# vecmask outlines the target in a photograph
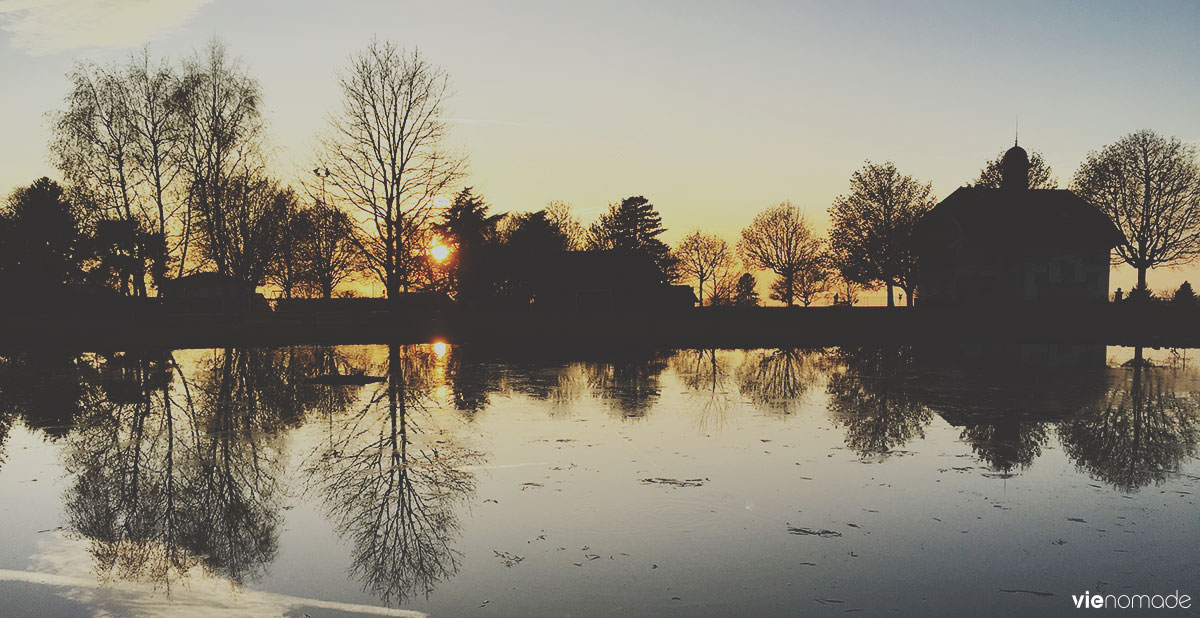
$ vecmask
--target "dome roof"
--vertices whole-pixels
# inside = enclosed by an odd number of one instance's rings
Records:
[[[1029,158],[1027,153],[1023,148],[1018,145],[1015,145],[1003,154],[1002,162],[1006,164],[1009,163],[1018,162],[1028,164]]]

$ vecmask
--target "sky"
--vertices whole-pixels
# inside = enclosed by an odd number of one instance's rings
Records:
[[[1144,127],[1200,145],[1200,2],[751,2],[570,2],[413,2],[405,0],[0,0],[0,192],[56,172],[48,159],[48,112],[62,107],[74,61],[119,62],[148,44],[152,56],[181,59],[218,36],[262,83],[277,175],[294,180],[313,168],[312,148],[338,104],[337,77],[352,54],[376,37],[419,50],[452,77],[451,143],[470,157],[469,183],[499,212],[537,210],[553,199],[568,202],[586,223],[624,196],[645,195],[660,209],[672,243],[694,228],[719,233],[732,243],[759,210],[788,199],[802,208],[819,230],[827,225],[826,211],[864,161],[894,161],[901,171],[931,183],[937,198],[974,179],[985,162],[1011,146],[1018,122],[1022,147],[1042,152],[1064,187],[1086,154]],[[1200,267],[1151,272],[1151,289],[1174,288],[1186,277],[1200,282]],[[1114,269],[1111,287],[1128,289],[1135,279],[1131,269]]]

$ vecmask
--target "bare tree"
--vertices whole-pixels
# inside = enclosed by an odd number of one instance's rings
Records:
[[[795,298],[795,286],[797,275],[820,254],[820,241],[814,235],[806,219],[792,203],[786,201],[777,206],[768,208],[757,215],[751,225],[742,230],[738,248],[747,267],[768,270],[779,276],[779,299],[788,306],[792,305]]]
[[[793,282],[793,294],[805,307],[809,306],[821,296],[831,289],[834,276],[830,260],[827,254],[819,250],[802,261],[801,267],[797,272]],[[782,300],[786,291],[780,279],[772,284],[772,298],[776,300]]]
[[[737,304],[739,289],[739,275],[743,274],[740,269],[740,265],[732,258],[729,263],[720,267],[713,272],[711,290],[708,296],[709,306],[733,306]]]
[[[714,279],[718,271],[727,271],[732,267],[734,259],[728,243],[715,234],[706,234],[696,230],[688,234],[679,244],[675,252],[681,272],[687,279],[696,280],[698,287],[698,296],[702,307],[704,303],[704,287],[706,282]]]
[[[77,202],[90,206],[90,220],[121,221],[122,225],[105,226],[106,230],[129,228],[129,242],[111,242],[111,247],[124,254],[113,257],[121,263],[121,288],[130,288],[138,296],[146,296],[144,268],[130,268],[131,264],[145,264],[136,253],[137,244],[132,238],[147,219],[139,206],[135,156],[137,136],[132,118],[130,85],[116,67],[104,68],[97,65],[80,63],[69,76],[72,86],[66,100],[67,110],[54,114],[51,149],[66,179],[82,197]]]
[[[910,250],[909,237],[915,224],[935,203],[928,183],[922,184],[911,176],[900,174],[892,162],[878,164],[869,162],[852,174],[849,193],[836,199],[829,212],[833,223],[830,233],[830,252],[839,259],[838,269],[856,283],[870,287],[882,284],[887,288],[887,306],[894,306],[893,287],[900,287],[906,294],[906,303],[912,305],[915,270],[915,257]]]
[[[372,41],[363,51],[353,56],[339,83],[342,93],[342,111],[330,120],[331,134],[323,140],[322,163],[329,171],[330,191],[363,214],[365,232],[358,237],[368,268],[381,280],[390,299],[408,289],[428,247],[430,226],[438,213],[434,200],[462,175],[466,160],[443,150],[447,129],[442,110],[448,93],[448,78],[444,71],[433,66],[416,50],[409,53],[388,42]]]
[[[295,200],[284,200],[278,212],[273,213],[276,218],[275,250],[268,264],[266,280],[278,288],[284,299],[292,299],[294,294],[306,291],[301,289],[309,278],[307,265],[304,256],[304,246],[314,234],[309,210],[299,208]]]
[[[1116,247],[1116,263],[1124,262],[1138,271],[1138,289],[1146,290],[1146,270],[1160,266],[1175,266],[1192,262],[1200,253],[1200,168],[1196,161],[1197,149],[1175,138],[1167,139],[1149,130],[1143,130],[1131,134],[1097,152],[1092,152],[1074,176],[1071,189],[1107,214],[1124,236],[1124,242]]]
[[[258,82],[247,75],[239,60],[230,57],[224,45],[215,39],[203,50],[184,62],[183,74],[171,100],[180,113],[179,161],[189,209],[188,226],[196,226],[206,257],[222,275],[234,276],[234,266],[230,261],[235,239],[229,236],[240,224],[228,220],[237,215],[231,210],[246,207],[246,192],[260,182],[262,169],[261,144],[263,129],[261,114],[261,88]],[[190,245],[188,234],[180,250],[185,259]]]
[[[305,269],[306,281],[321,298],[330,299],[337,286],[353,277],[361,268],[360,254],[353,241],[354,228],[348,214],[331,204],[318,203],[303,211],[307,219],[309,234],[300,245],[300,257]]]
[[[565,249],[569,251],[580,250],[584,248],[586,241],[586,230],[574,215],[570,204],[555,200],[547,203],[545,210],[547,220],[566,238]]]
[[[1030,151],[1029,156],[1028,189],[1054,189],[1058,187],[1057,179],[1053,175],[1053,171],[1039,151]],[[1001,188],[1001,173],[1003,157],[1005,153],[1001,152],[994,158],[988,161],[980,173],[973,186],[983,188]]]
[[[125,78],[129,85],[131,122],[136,138],[133,151],[136,172],[141,179],[148,206],[143,206],[143,211],[150,209],[155,231],[163,240],[167,258],[176,258],[181,275],[187,258],[182,252],[189,229],[186,217],[187,200],[178,199],[175,182],[179,175],[181,128],[179,111],[172,99],[179,78],[174,69],[166,61],[152,62],[148,50],[143,50],[141,55],[132,57],[125,70]]]
[[[279,248],[280,230],[287,218],[287,211],[295,209],[296,195],[292,190],[266,178],[247,175],[231,179],[222,186],[222,209],[220,218],[212,217],[204,234],[198,238],[199,254],[209,263],[221,265],[218,271],[238,281],[249,292],[266,282],[275,255]]]

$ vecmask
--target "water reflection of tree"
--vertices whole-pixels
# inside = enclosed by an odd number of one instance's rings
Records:
[[[194,413],[189,401],[181,405],[170,390],[172,359],[165,353],[114,355],[97,360],[101,367],[98,394],[80,417],[76,431],[70,435],[66,469],[76,476],[66,498],[66,509],[71,528],[88,540],[98,573],[122,579],[147,578],[170,587],[171,581],[200,561],[185,549],[185,521],[191,512],[187,494],[188,483],[178,462],[190,456],[186,429]],[[186,420],[177,419],[177,412],[185,410]]]
[[[966,425],[961,432],[961,439],[969,443],[976,456],[993,470],[1005,473],[1028,468],[1036,458],[1040,456],[1048,437],[1048,424],[1036,421],[1001,417]]]
[[[782,348],[773,350],[758,350],[747,353],[736,371],[735,377],[740,393],[758,407],[775,414],[786,415],[795,412],[801,404],[805,395],[825,378],[828,368],[824,351],[792,348]]]
[[[1136,365],[1115,376],[1107,390],[1095,405],[1089,406],[1077,417],[1060,425],[1058,432],[1065,450],[1080,469],[1123,491],[1132,492],[1151,484],[1160,484],[1186,460],[1195,455],[1200,432],[1196,394],[1176,392],[1177,372],[1166,368],[1146,368]]]
[[[607,403],[625,419],[637,419],[645,417],[650,408],[659,400],[661,393],[660,376],[668,365],[667,357],[654,350],[631,350],[617,358],[586,362],[582,365],[586,383],[594,396]]]
[[[363,582],[364,589],[387,603],[402,604],[416,594],[428,596],[437,583],[454,575],[459,569],[459,554],[451,546],[461,526],[454,509],[474,492],[475,478],[468,468],[482,460],[479,454],[461,445],[425,404],[436,385],[435,358],[420,346],[389,346],[387,383],[374,392],[366,406],[334,428],[330,447],[307,469],[342,537],[352,542],[352,573]]]
[[[913,439],[924,436],[924,429],[931,422],[932,413],[920,400],[913,383],[915,375],[912,351],[908,347],[886,346],[882,347],[840,347],[833,356],[842,370],[831,372],[827,386],[829,408],[834,420],[845,428],[847,445],[861,456],[883,455],[905,445]]]
[[[491,393],[499,391],[502,376],[501,365],[493,358],[488,349],[472,344],[456,344],[450,348],[446,374],[456,409],[463,413],[468,420],[474,420],[476,414],[489,406]]]
[[[76,478],[67,493],[67,512],[72,528],[88,540],[100,573],[116,578],[153,580],[168,586],[196,565],[239,584],[260,577],[276,554],[281,493],[277,480],[281,474],[280,431],[295,424],[312,409],[345,407],[352,399],[325,386],[305,385],[303,378],[338,360],[327,349],[216,350],[189,376],[169,353],[125,353],[95,357],[96,380],[82,390],[96,395],[87,400],[75,431],[70,435],[66,468]]]
[[[733,371],[731,359],[732,351],[712,349],[679,350],[670,360],[671,367],[686,389],[690,399],[698,402],[701,413],[698,421],[702,430],[712,427],[718,427],[723,423],[725,413],[733,404],[730,387]]]
[[[94,367],[76,354],[52,350],[45,350],[18,354],[0,358],[0,418],[6,418],[9,424],[20,416],[28,427],[40,430],[55,439],[67,435],[84,403],[91,395],[85,391],[85,384],[95,382]]]

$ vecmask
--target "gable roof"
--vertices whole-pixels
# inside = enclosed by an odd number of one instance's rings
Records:
[[[1105,214],[1069,190],[1055,189],[999,189],[975,187],[962,187],[943,200],[919,221],[914,231],[913,239],[918,249],[952,245],[962,243],[996,245],[1086,246],[1090,248],[1109,249],[1123,241],[1123,235]]]

